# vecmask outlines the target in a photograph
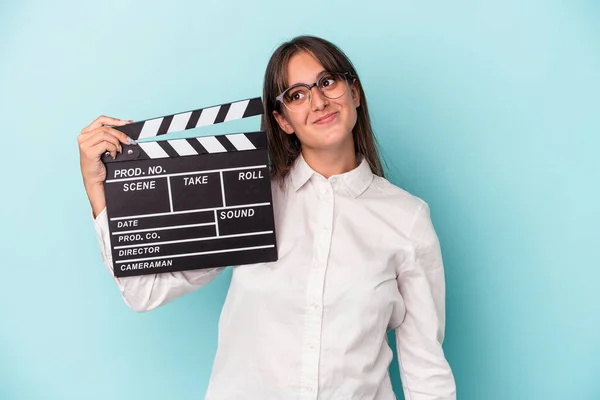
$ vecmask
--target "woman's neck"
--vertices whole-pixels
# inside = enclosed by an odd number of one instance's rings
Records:
[[[306,162],[312,169],[327,179],[331,176],[345,173],[355,169],[358,165],[353,144],[350,149],[343,151],[336,152],[334,151],[320,151],[312,149],[302,149],[302,154]]]

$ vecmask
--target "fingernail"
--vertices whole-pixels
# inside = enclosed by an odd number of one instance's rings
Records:
[[[137,144],[131,137],[128,137],[129,144],[132,145]]]

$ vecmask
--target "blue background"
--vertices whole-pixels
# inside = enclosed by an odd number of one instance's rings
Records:
[[[444,347],[455,374],[460,400],[600,399],[600,243],[600,3],[596,1],[383,1],[223,2],[171,1],[153,7],[142,1],[16,1],[0,3],[0,118],[2,122],[1,193],[0,399],[198,399],[204,396],[215,351],[218,318],[230,278],[230,269],[209,286],[154,311],[138,315],[126,307],[101,261],[80,174],[76,139],[81,129],[101,114],[139,120],[259,95],[268,57],[281,42],[304,32],[322,36],[339,45],[355,63],[367,94],[376,132],[382,143],[391,181],[429,202],[446,261],[448,330]],[[201,131],[205,134],[258,129],[259,121],[255,118]],[[399,390],[398,367],[391,367],[395,387]]]

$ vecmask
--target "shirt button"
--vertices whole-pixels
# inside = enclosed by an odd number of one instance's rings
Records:
[[[312,305],[312,306],[315,310],[319,309],[319,304],[317,302],[313,302]]]
[[[314,345],[310,344],[308,347],[311,352],[314,352],[316,349]]]

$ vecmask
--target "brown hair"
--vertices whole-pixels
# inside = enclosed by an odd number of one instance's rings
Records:
[[[355,152],[364,155],[373,173],[382,177],[384,173],[378,150],[378,145],[372,129],[365,95],[362,89],[355,69],[348,57],[334,44],[326,40],[312,36],[299,36],[282,44],[274,52],[268,64],[265,72],[263,93],[264,113],[262,117],[261,128],[267,135],[271,177],[276,178],[284,178],[287,174],[301,151],[301,144],[296,134],[286,134],[279,126],[273,115],[274,110],[280,111],[281,104],[274,99],[287,88],[287,66],[292,56],[304,51],[310,54],[323,65],[324,69],[333,72],[350,72],[355,79],[353,84],[358,85],[360,96],[360,105],[357,110],[357,121],[353,129]]]

